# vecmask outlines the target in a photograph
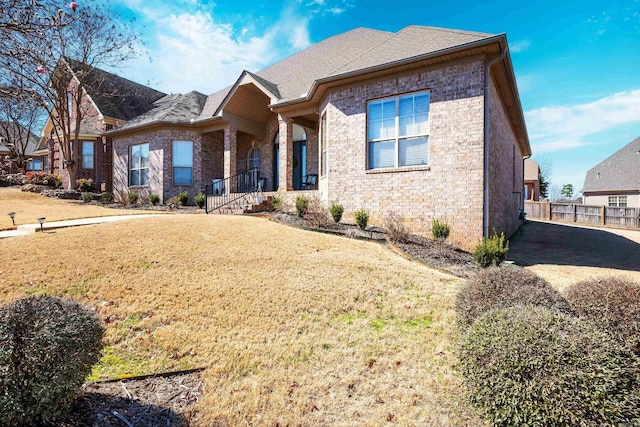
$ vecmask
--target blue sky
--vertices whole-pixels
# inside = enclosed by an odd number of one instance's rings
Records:
[[[396,32],[408,25],[429,25],[507,35],[534,156],[551,165],[551,181],[554,186],[571,183],[577,191],[582,187],[586,171],[640,135],[640,0],[610,1],[583,0],[493,1],[431,1],[297,0],[210,2],[194,0],[113,0],[116,7],[126,18],[133,18],[151,62],[143,58],[133,61],[119,73],[142,83],[147,83],[166,92],[184,92],[196,90],[209,94],[233,82],[243,69],[256,71],[325,38],[360,26]]]

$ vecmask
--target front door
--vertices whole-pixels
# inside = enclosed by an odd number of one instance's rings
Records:
[[[295,141],[293,144],[293,171],[292,175],[293,183],[293,189],[297,191],[302,189],[303,178],[306,174],[306,141]]]

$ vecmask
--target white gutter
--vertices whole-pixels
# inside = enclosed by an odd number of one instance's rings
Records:
[[[489,109],[490,87],[490,70],[492,65],[498,61],[504,59],[508,48],[502,49],[500,55],[486,62],[484,80],[485,78],[484,87],[484,201],[483,224],[483,237],[489,237],[489,197],[490,193],[489,188],[489,158],[490,154],[489,145]]]

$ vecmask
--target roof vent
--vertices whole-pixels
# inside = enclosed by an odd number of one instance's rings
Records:
[[[600,175],[599,171],[596,175],[596,179],[599,179]]]

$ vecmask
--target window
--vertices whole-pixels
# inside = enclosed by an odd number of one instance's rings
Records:
[[[627,207],[627,196],[609,196],[608,199],[608,206],[613,207]]]
[[[326,112],[322,115],[321,122],[321,156],[320,175],[325,177],[327,170],[327,116]]]
[[[368,102],[368,169],[424,165],[428,164],[429,110],[430,95],[428,91],[394,97]]]
[[[94,141],[82,141],[82,169],[94,169]]]
[[[173,141],[173,179],[174,185],[187,185],[189,186],[193,184],[193,178],[192,174],[193,168],[193,142],[189,141]]]
[[[260,166],[260,154],[258,149],[254,147],[255,148],[251,148],[248,154],[247,159],[247,170],[249,170],[255,168],[259,170]]]
[[[43,163],[41,159],[33,159],[27,162],[27,170],[30,171],[42,171],[43,169]]]
[[[135,145],[130,147],[129,183],[129,186],[146,186],[149,182],[149,143]]]

